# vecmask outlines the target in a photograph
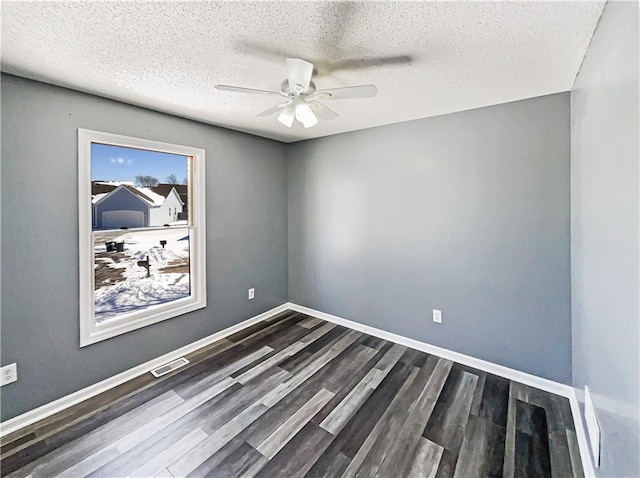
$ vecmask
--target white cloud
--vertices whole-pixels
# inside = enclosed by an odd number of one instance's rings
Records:
[[[117,161],[119,164],[123,164],[125,160],[122,158],[118,158]]]
[[[131,160],[130,158],[128,161],[127,159],[127,164],[132,164],[133,162],[132,158]]]

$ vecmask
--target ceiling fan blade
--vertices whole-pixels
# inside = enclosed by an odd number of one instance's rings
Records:
[[[280,104],[272,107],[256,115],[256,117],[265,117],[270,116],[279,111],[286,106],[286,102],[285,104]]]
[[[378,91],[374,85],[370,84],[371,85],[365,85],[328,89],[317,91],[313,96],[320,99],[327,100],[344,99],[367,98],[373,97],[377,95]]]
[[[301,59],[293,58],[287,58],[286,62],[288,74],[288,82],[290,90],[294,92],[305,92],[308,90],[313,72],[313,64]]]
[[[319,118],[323,120],[328,121],[335,119],[340,115],[331,109],[320,103],[316,101],[310,101],[308,103],[312,110],[316,115]]]
[[[216,89],[224,91],[228,91],[242,93],[256,94],[274,96],[282,96],[281,92],[263,90],[247,88],[227,85],[215,85]]]

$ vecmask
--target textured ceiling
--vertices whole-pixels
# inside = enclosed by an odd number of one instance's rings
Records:
[[[2,71],[206,122],[289,142],[570,90],[605,2],[328,2],[2,2]],[[341,117],[305,130],[298,122],[290,130],[272,118],[255,118],[256,114],[277,103],[279,98],[217,91],[212,87],[221,83],[276,91],[285,76],[284,60],[286,56],[303,58],[315,64],[319,74],[313,78],[319,89],[374,83],[380,94],[373,99],[341,100],[327,102]]]

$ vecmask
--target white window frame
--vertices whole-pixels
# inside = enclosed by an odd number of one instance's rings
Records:
[[[79,250],[79,280],[80,348],[85,346],[206,307],[206,269],[205,196],[205,150],[197,148],[83,129],[78,129]],[[95,280],[91,193],[91,143],[135,148],[182,155],[191,157],[188,173],[191,203],[189,204],[190,254],[190,296],[163,304],[152,306],[146,309],[125,314],[99,324],[94,319],[94,286]]]

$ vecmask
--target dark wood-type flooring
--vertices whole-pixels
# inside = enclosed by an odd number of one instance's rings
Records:
[[[148,373],[2,439],[2,474],[17,477],[112,477],[253,476],[268,477],[372,476],[389,477],[583,477],[569,400],[525,385],[308,316],[288,311],[219,341],[188,356],[190,365],[157,380]]]

